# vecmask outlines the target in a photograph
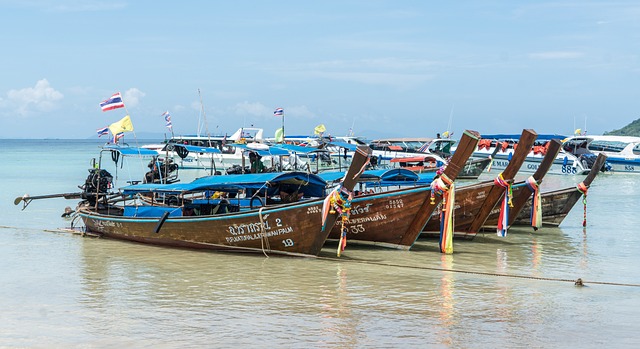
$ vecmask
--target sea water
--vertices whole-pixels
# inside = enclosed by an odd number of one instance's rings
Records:
[[[284,347],[289,348],[471,348],[502,347],[564,348],[637,347],[640,343],[640,215],[640,176],[616,174],[599,175],[588,190],[586,228],[582,228],[584,205],[579,201],[559,228],[544,228],[534,232],[530,227],[512,228],[504,239],[488,232],[471,241],[454,241],[454,254],[439,254],[436,240],[420,240],[408,251],[349,245],[338,259],[335,244],[326,245],[319,258],[302,258],[196,251],[153,246],[70,234],[57,229],[70,226],[70,221],[60,217],[66,206],[74,207],[77,200],[53,199],[34,200],[25,210],[13,200],[25,194],[35,195],[78,192],[99,152],[98,142],[73,140],[0,140],[2,155],[0,177],[0,347],[5,348],[146,348]],[[578,184],[582,177],[547,176],[541,188],[545,190]],[[147,167],[126,165],[134,171],[118,166],[118,182],[125,182],[130,174],[140,179]],[[481,175],[484,179],[498,176],[494,172]],[[579,277],[586,286],[573,285]]]

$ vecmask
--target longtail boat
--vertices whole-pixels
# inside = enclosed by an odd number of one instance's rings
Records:
[[[340,209],[349,206],[348,197],[369,160],[371,150],[366,146],[359,146],[340,186],[333,191],[329,197],[338,198],[341,202],[328,204],[325,192],[326,182],[315,175],[307,173],[251,174],[255,176],[290,176],[281,183],[274,181],[263,181],[256,188],[247,188],[247,184],[228,182],[240,181],[243,176],[213,176],[200,178],[188,183],[144,183],[131,185],[120,188],[118,193],[111,193],[110,174],[100,167],[101,160],[91,171],[86,184],[93,183],[97,185],[86,185],[74,215],[82,220],[85,232],[104,237],[150,244],[177,247],[299,256],[318,256],[339,214],[329,211],[329,207]],[[317,198],[303,199],[295,192],[279,194],[281,198],[289,197],[287,201],[270,205],[262,200],[254,200],[264,193],[304,186],[312,182],[318,184],[320,192],[314,194]],[[239,187],[245,194],[250,189],[256,194],[249,198],[251,207],[243,211],[239,205],[233,205],[231,197],[223,199],[215,195],[235,191],[240,194]],[[177,199],[171,205],[152,205],[139,199],[140,195]],[[40,197],[31,197],[15,201],[25,201]],[[226,177],[227,183],[221,183],[221,177]]]
[[[407,250],[413,245],[434,210],[442,199],[444,193],[433,190],[433,183],[430,187],[424,185],[411,188],[406,188],[354,197],[351,203],[351,209],[349,219],[342,225],[337,224],[331,232],[328,239],[341,240],[343,245],[345,242],[372,245]],[[443,178],[449,184],[453,182],[471,154],[476,148],[479,137],[478,132],[466,130],[463,135],[458,147],[450,161],[439,178]]]
[[[544,177],[552,166],[553,162],[561,148],[561,143],[558,139],[553,139],[548,142],[548,148],[546,153],[535,173],[524,181],[516,183],[512,186],[512,199],[508,211],[508,215],[503,217],[501,208],[497,208],[492,211],[483,226],[483,230],[496,229],[505,225],[509,226],[512,225],[518,215],[533,196],[533,200],[540,201],[540,192],[539,187]],[[540,215],[534,215],[535,220],[531,222],[535,229],[540,227],[542,221]],[[541,213],[538,207],[535,213]],[[508,218],[508,223],[503,219],[500,218]]]
[[[515,151],[512,158],[502,173],[494,180],[485,181],[457,188],[455,192],[455,200],[454,233],[456,237],[473,238],[482,226],[493,209],[503,196],[505,192],[505,186],[512,184],[514,178],[524,161],[528,153],[536,138],[537,134],[533,130],[525,129],[520,137],[520,142]],[[434,212],[431,218],[426,225],[423,232],[423,236],[430,236],[439,235],[441,222],[438,212]]]
[[[608,156],[599,153],[586,178],[576,186],[541,193],[542,226],[559,226],[581,197],[585,197],[588,189],[593,181],[600,172],[603,172],[603,168]],[[528,201],[518,215],[514,218],[513,225],[529,225],[531,217],[531,202]]]

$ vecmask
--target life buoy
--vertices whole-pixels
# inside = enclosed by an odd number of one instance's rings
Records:
[[[181,159],[183,159],[187,157],[189,153],[189,150],[184,147],[180,146],[176,147],[176,152]]]

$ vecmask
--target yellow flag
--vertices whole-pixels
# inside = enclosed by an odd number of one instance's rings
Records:
[[[278,128],[275,132],[274,138],[275,136],[275,140],[277,143],[281,143],[284,141],[284,137],[283,128]]]
[[[445,131],[442,135],[442,138],[448,138],[449,136],[449,131]]]
[[[583,131],[579,128],[575,130],[574,133],[576,135],[580,135],[582,132]]]
[[[129,115],[127,115],[119,121],[111,124],[109,127],[110,132],[114,135],[115,135],[122,132],[130,132],[134,130],[131,120]]]
[[[320,124],[314,128],[314,132],[316,135],[320,135],[326,131],[325,125],[324,124]]]

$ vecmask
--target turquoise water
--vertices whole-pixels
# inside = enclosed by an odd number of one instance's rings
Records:
[[[56,230],[70,224],[60,216],[66,206],[75,206],[75,200],[51,199],[34,201],[24,211],[12,201],[26,193],[36,195],[79,191],[88,173],[91,158],[98,156],[99,143],[87,141],[0,140],[3,151],[0,192],[0,347],[118,348],[123,347],[181,348],[222,347],[361,348],[448,348],[525,347],[564,348],[637,347],[640,342],[640,238],[639,233],[640,175],[604,175],[595,179],[587,199],[587,228],[582,229],[583,207],[579,202],[559,228],[545,228],[535,232],[529,228],[512,228],[505,239],[488,233],[470,241],[454,241],[454,255],[441,255],[437,250],[437,240],[419,240],[410,252],[348,245],[341,258],[336,260],[335,245],[327,245],[318,259],[289,258],[182,250],[78,236]],[[117,170],[119,182],[139,178],[146,168],[138,164]],[[542,190],[575,184],[581,177],[546,177]],[[587,287],[574,287],[576,278],[582,278]],[[495,173],[482,175],[492,179]]]

